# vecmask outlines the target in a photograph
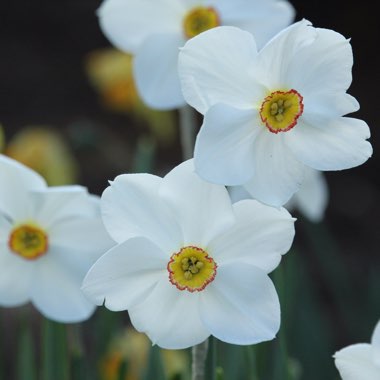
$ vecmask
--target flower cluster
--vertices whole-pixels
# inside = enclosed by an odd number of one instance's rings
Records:
[[[0,156],[0,230],[0,262],[5,270],[0,279],[0,305],[15,306],[31,301],[46,317],[63,322],[81,321],[89,317],[97,305],[116,311],[127,310],[133,326],[162,348],[177,349],[198,345],[212,335],[225,342],[242,345],[252,344],[273,339],[280,328],[280,306],[276,290],[269,276],[293,244],[295,220],[283,206],[297,205],[312,221],[320,221],[327,203],[327,187],[320,171],[335,171],[360,166],[372,155],[369,129],[365,121],[345,116],[358,110],[359,104],[347,91],[351,83],[353,58],[350,42],[337,32],[313,27],[306,19],[287,26],[294,19],[294,10],[288,2],[280,0],[105,0],[98,11],[101,28],[115,46],[133,55],[133,72],[138,90],[147,105],[160,109],[172,109],[189,104],[204,116],[194,149],[194,158],[180,164],[163,177],[145,173],[118,175],[102,193],[100,201],[81,186],[48,187],[38,174],[8,158]],[[335,356],[337,367],[345,379],[374,379],[379,377],[379,343],[380,329],[378,324],[371,345],[359,345],[339,351]]]
[[[200,343],[211,334],[227,343],[250,344],[274,338],[279,326],[279,308],[277,296],[268,275],[279,263],[281,255],[289,249],[293,238],[293,220],[282,206],[299,208],[311,221],[321,221],[327,202],[327,185],[320,171],[337,171],[362,165],[372,154],[369,129],[365,121],[346,116],[360,109],[357,100],[347,93],[352,79],[353,56],[350,42],[336,31],[314,28],[308,20],[302,20],[287,27],[295,15],[292,7],[284,1],[193,1],[105,0],[98,13],[101,26],[105,34],[116,47],[134,55],[133,69],[138,90],[146,104],[154,108],[169,109],[183,106],[186,102],[205,117],[195,142],[194,159],[184,162],[162,178],[147,174],[118,176],[103,193],[101,203],[103,219],[107,230],[117,244],[94,264],[84,280],[83,291],[95,303],[116,311],[127,310],[136,329],[146,333],[154,343],[167,348],[183,348]]]
[[[287,1],[277,0],[233,0],[135,0],[105,0],[98,11],[100,25],[104,33],[115,46],[124,51],[134,55],[134,73],[137,87],[146,104],[156,109],[172,109],[185,105],[177,72],[177,65],[179,48],[189,39],[204,31],[220,25],[233,25],[248,30],[256,36],[258,43],[262,45],[274,35],[291,22],[294,17],[294,9]]]

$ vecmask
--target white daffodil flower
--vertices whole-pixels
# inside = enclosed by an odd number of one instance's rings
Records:
[[[108,231],[118,245],[111,249],[94,264],[85,278],[82,289],[93,302],[114,311],[128,310],[131,322],[138,331],[146,333],[153,343],[165,348],[174,349],[186,348],[200,343],[212,335],[223,341],[236,344],[251,344],[273,339],[280,326],[280,307],[277,293],[268,274],[278,266],[282,255],[290,249],[294,235],[294,220],[285,209],[276,209],[262,204],[254,200],[245,200],[232,205],[226,187],[203,181],[194,171],[193,163],[191,159],[175,168],[163,178],[148,174],[119,175],[104,192],[101,199],[101,206],[104,223]]]
[[[305,19],[283,30],[258,52],[254,38],[251,34],[234,27],[220,27],[207,31],[188,41],[181,50],[179,58],[179,73],[185,98],[188,103],[204,115],[204,121],[197,138],[194,154],[196,172],[207,181],[230,186],[242,184],[253,197],[267,204],[277,207],[286,203],[302,184],[305,166],[322,171],[347,169],[364,163],[372,154],[371,144],[367,140],[371,135],[366,123],[361,120],[342,116],[358,110],[358,102],[346,92],[352,81],[351,70],[353,59],[350,43],[341,35],[331,30],[314,28]]]
[[[305,167],[304,179],[301,187],[284,206],[287,210],[291,211],[295,209],[312,222],[316,223],[322,221],[328,201],[328,188],[326,180],[321,172],[307,167]],[[229,186],[228,189],[231,199],[233,203],[245,199],[252,199],[252,197],[243,186]]]
[[[342,349],[334,354],[335,360],[335,364],[343,380],[380,380],[380,320],[376,326],[372,336],[371,344],[365,343],[351,345]]]
[[[100,26],[106,37],[118,48],[134,55],[134,75],[139,93],[146,104],[152,108],[161,109],[174,109],[185,105],[177,73],[177,65],[179,49],[189,39],[208,29],[221,25],[232,25],[240,27],[254,34],[259,44],[263,44],[279,31],[290,24],[294,18],[294,9],[287,1],[279,0],[105,0],[98,11]]]
[[[1,180],[0,195],[0,263],[2,270],[0,278],[0,305],[7,307],[20,306],[30,301],[45,317],[60,322],[78,322],[89,318],[95,309],[95,305],[84,296],[80,289],[84,276],[97,258],[114,244],[102,224],[99,205],[99,199],[89,195],[86,189],[80,186],[70,186],[48,187],[40,175],[15,161],[4,156],[0,156],[0,176]]]

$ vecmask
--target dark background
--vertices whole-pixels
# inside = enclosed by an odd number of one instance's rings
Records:
[[[380,98],[379,93],[379,30],[378,15],[371,0],[357,2],[339,1],[293,0],[298,19],[307,18],[314,26],[333,29],[351,39],[354,53],[353,83],[349,91],[361,103],[361,109],[354,116],[366,120],[372,131],[373,157],[362,166],[347,171],[326,173],[330,191],[330,200],[324,224],[314,225],[300,218],[297,223],[298,231],[295,247],[298,262],[294,275],[300,281],[298,290],[291,296],[289,326],[283,327],[292,332],[288,338],[291,353],[300,359],[306,369],[313,368],[313,356],[306,353],[325,338],[329,340],[329,349],[334,350],[355,342],[368,341],[376,321],[380,318],[380,242],[379,221],[380,209],[379,196],[380,184],[378,151],[379,147]],[[80,165],[80,182],[99,195],[115,175],[132,170],[131,158],[139,132],[128,117],[110,112],[101,106],[98,96],[89,83],[84,70],[84,56],[95,49],[110,46],[100,30],[95,13],[101,1],[89,0],[64,0],[57,2],[50,0],[0,0],[0,122],[4,128],[7,139],[27,125],[48,125],[60,130],[68,139]],[[182,160],[178,143],[158,150],[155,171],[168,170]],[[126,153],[117,160],[112,158],[113,141],[126,138]],[[311,293],[303,292],[303,279],[310,285]],[[310,319],[315,312],[323,316],[315,322]],[[304,338],[302,350],[295,345]],[[327,352],[330,365],[332,352]],[[314,301],[313,305],[308,304],[311,296]],[[325,329],[326,337],[318,332]],[[307,379],[313,379],[311,371]],[[324,360],[315,355],[315,360]]]

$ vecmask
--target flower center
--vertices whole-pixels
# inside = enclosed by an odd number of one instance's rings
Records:
[[[48,238],[45,232],[40,228],[34,225],[30,224],[23,224],[13,229],[9,237],[8,243],[9,247],[14,253],[19,255],[25,259],[29,260],[33,260],[43,255],[47,252],[48,248]]]
[[[275,91],[265,98],[260,109],[260,116],[262,121],[271,132],[275,133],[288,131],[296,125],[298,118],[302,115],[304,107],[303,102],[303,98],[296,90],[292,89],[286,92],[282,91]]]
[[[207,285],[213,281],[216,275],[217,264],[215,262],[212,258],[208,256],[207,252],[200,248],[192,246],[183,247],[178,253],[173,254],[168,264],[167,268],[169,272],[169,281],[180,290],[187,290],[191,292],[203,290]]]
[[[207,30],[215,27],[220,25],[219,18],[218,14],[215,9],[211,7],[206,7],[200,6],[192,9],[186,14],[183,21],[184,33],[187,38],[191,38]]]

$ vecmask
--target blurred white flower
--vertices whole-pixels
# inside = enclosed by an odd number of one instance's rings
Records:
[[[105,0],[98,11],[100,25],[103,32],[113,45],[126,52],[134,54],[134,74],[138,90],[145,103],[152,108],[163,109],[173,109],[186,105],[181,92],[177,71],[177,64],[179,48],[184,45],[186,40],[208,29],[221,25],[231,25],[238,26],[254,34],[259,44],[263,44],[279,31],[290,24],[294,17],[294,8],[286,1],[278,0]]]
[[[35,172],[10,158],[0,155],[0,176],[1,180],[0,195],[0,263],[2,274],[0,278],[0,305],[8,307],[20,306],[30,301],[45,317],[60,322],[78,322],[89,318],[96,308],[81,292],[80,287],[86,272],[99,256],[112,246],[112,241],[102,225],[99,208],[99,199],[89,195],[86,189],[80,186],[47,187],[43,178]]]
[[[328,202],[329,194],[326,180],[322,172],[313,169],[305,166],[303,182],[300,188],[285,205],[284,207],[290,211],[297,209],[300,213],[313,222],[319,222],[323,219]]]
[[[280,326],[280,308],[277,293],[268,275],[279,263],[282,255],[290,249],[294,235],[294,220],[285,209],[276,209],[252,200],[242,201],[232,205],[226,188],[203,181],[194,171],[192,159],[178,166],[163,178],[148,174],[119,175],[104,192],[101,201],[102,214],[105,225],[110,234],[119,244],[110,250],[95,263],[85,278],[82,289],[97,305],[103,305],[114,311],[128,310],[133,325],[138,331],[146,333],[154,343],[164,348],[176,349],[189,347],[200,343],[212,335],[223,341],[235,344],[251,344],[273,339]]]
[[[185,98],[188,103],[204,115],[204,121],[197,138],[194,154],[196,171],[205,179],[215,183],[229,185],[243,185],[254,198],[273,206],[279,206],[286,203],[302,184],[305,166],[320,170],[338,170],[350,168],[364,163],[372,154],[371,144],[367,140],[371,135],[366,123],[362,120],[341,116],[359,110],[358,102],[346,92],[351,82],[352,50],[349,41],[339,34],[331,30],[314,28],[304,19],[282,31],[258,52],[254,38],[251,34],[233,27],[219,27],[205,32],[187,42],[179,55],[179,73]]]
[[[361,343],[348,346],[336,352],[334,356],[336,365],[343,380],[380,380],[380,320],[376,326],[372,336],[371,343]]]

